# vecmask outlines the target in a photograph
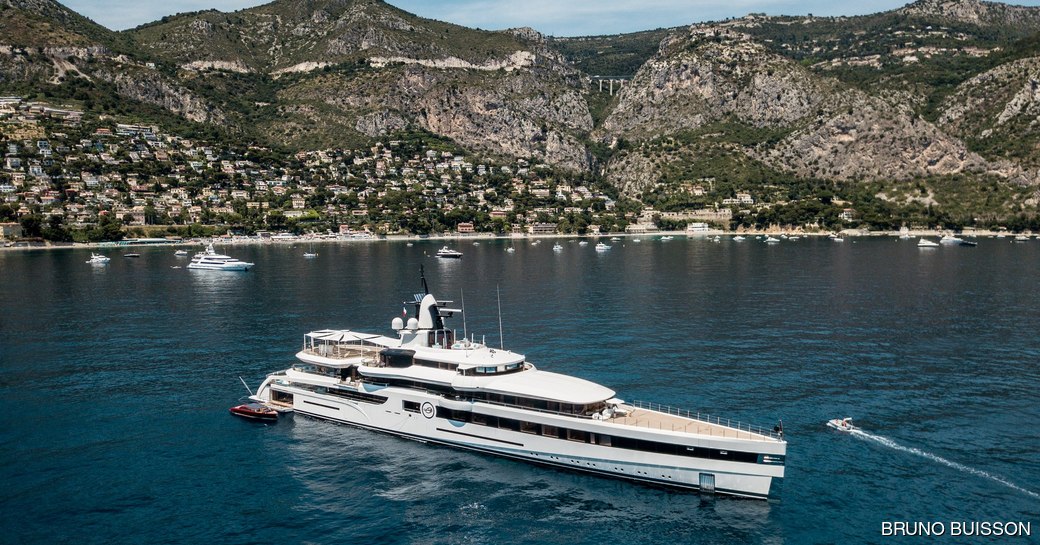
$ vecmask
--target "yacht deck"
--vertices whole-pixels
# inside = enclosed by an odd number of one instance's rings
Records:
[[[624,415],[616,414],[609,421],[617,424],[663,430],[678,431],[687,433],[746,440],[769,441],[776,441],[777,437],[765,431],[753,430],[735,422],[729,425],[709,421],[691,417],[686,417],[626,405],[622,407],[628,412]]]

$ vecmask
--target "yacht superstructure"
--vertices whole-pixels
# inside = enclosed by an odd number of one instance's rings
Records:
[[[443,321],[461,310],[448,308],[429,293],[423,279],[423,293],[414,295],[414,317],[392,319],[393,337],[345,330],[318,330],[306,334],[296,365],[268,376],[252,399],[276,408],[418,440],[660,485],[757,498],[767,498],[774,480],[783,478],[787,444],[780,429],[766,430],[650,404],[628,403],[616,397],[613,390],[580,378],[540,370],[520,354],[460,338]]]

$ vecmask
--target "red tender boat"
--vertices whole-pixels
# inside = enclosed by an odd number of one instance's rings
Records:
[[[231,414],[252,420],[261,421],[277,421],[278,413],[274,409],[258,403],[249,403],[236,406],[229,409]]]

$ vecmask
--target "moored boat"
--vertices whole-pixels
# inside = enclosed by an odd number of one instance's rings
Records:
[[[923,237],[919,239],[917,246],[920,248],[932,248],[939,247],[939,243],[930,240]]]
[[[436,254],[436,257],[443,258],[453,258],[457,259],[462,257],[462,252],[452,249],[447,246],[443,246]]]
[[[112,260],[108,257],[100,254],[92,253],[90,259],[86,261],[86,263],[93,264],[105,264],[110,262]]]
[[[244,262],[226,255],[216,253],[212,244],[209,244],[205,251],[197,253],[187,267],[188,269],[211,270],[236,271],[243,271],[247,270],[255,264]]]
[[[229,412],[233,415],[252,420],[261,421],[277,421],[278,415],[277,411],[267,406],[260,403],[248,403],[229,408]]]
[[[780,425],[771,431],[660,405],[619,400],[613,389],[579,378],[541,370],[521,354],[457,336],[444,320],[461,312],[430,294],[423,279],[423,291],[414,296],[412,318],[393,317],[390,336],[346,330],[318,330],[306,334],[294,366],[269,375],[251,399],[264,405],[420,441],[657,485],[756,498],[767,498],[775,482],[784,476],[787,443]]]

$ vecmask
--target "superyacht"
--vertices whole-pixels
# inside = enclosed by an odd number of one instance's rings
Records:
[[[212,244],[209,244],[205,251],[197,253],[186,268],[193,269],[214,270],[235,271],[243,271],[247,270],[255,264],[241,261],[226,255],[216,253]]]
[[[520,354],[487,346],[473,338],[458,338],[444,321],[462,310],[450,308],[430,294],[424,277],[421,291],[404,304],[415,308],[413,317],[391,319],[392,336],[346,330],[318,330],[305,334],[293,367],[268,375],[252,399],[280,411],[289,411],[413,439],[538,463],[676,488],[764,499],[784,475],[787,444],[781,426],[768,430],[654,404],[622,401],[611,389],[583,379],[541,370]]]

